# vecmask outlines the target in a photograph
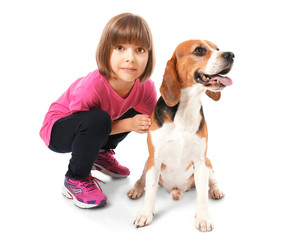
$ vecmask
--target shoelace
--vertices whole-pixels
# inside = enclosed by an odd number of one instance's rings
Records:
[[[103,191],[98,182],[98,181],[104,184],[106,183],[99,179],[97,179],[97,178],[90,175],[90,176],[85,179],[81,181],[82,186],[84,186],[88,193],[89,192],[97,189],[101,190],[102,193]],[[98,189],[97,187],[98,185]]]
[[[116,163],[118,165],[119,164],[117,160],[115,159],[113,155],[115,155],[115,152],[112,150],[107,150],[104,154],[107,158],[108,161],[114,163]]]

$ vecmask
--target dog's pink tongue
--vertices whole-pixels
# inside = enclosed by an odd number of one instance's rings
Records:
[[[219,75],[214,75],[216,76],[213,76],[212,80],[216,80],[220,82],[224,85],[227,86],[229,86],[233,84],[232,80],[228,77],[223,76]]]

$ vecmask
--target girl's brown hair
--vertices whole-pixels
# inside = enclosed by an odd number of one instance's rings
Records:
[[[146,81],[151,75],[153,71],[155,63],[155,59],[152,36],[151,31],[148,25],[145,20],[141,17],[130,13],[123,13],[112,18],[106,25],[103,31],[97,50],[96,55],[96,59],[98,66],[98,71],[102,74],[107,78],[116,77],[111,68],[110,59],[113,48],[121,44],[133,44],[138,45],[147,49],[148,53],[148,60],[147,65],[143,74],[139,78],[141,83],[142,82]]]

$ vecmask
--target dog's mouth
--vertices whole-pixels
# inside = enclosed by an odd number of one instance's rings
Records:
[[[213,75],[209,75],[204,73],[198,72],[195,73],[195,79],[197,83],[200,83],[207,87],[216,87],[223,88],[227,86],[229,86],[233,84],[232,80],[228,77],[224,75],[230,72],[231,68],[228,68],[218,73]]]

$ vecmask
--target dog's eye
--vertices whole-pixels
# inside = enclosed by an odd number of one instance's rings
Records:
[[[197,56],[204,56],[206,54],[207,50],[206,49],[201,47],[197,47],[194,51],[193,54]]]

